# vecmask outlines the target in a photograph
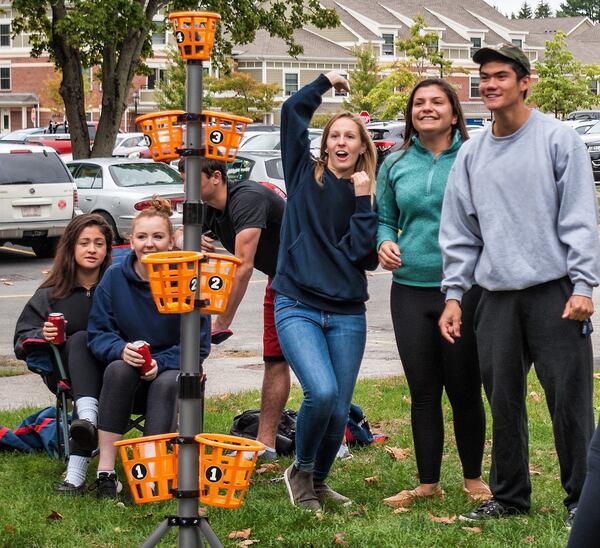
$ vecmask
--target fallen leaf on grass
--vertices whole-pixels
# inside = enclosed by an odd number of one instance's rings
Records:
[[[249,539],[252,529],[248,528],[243,530],[237,531],[233,531],[229,533],[228,538],[233,539],[239,538],[244,539]]]
[[[594,379],[600,379],[600,373],[594,373],[593,376]]]
[[[411,448],[400,448],[385,446],[386,452],[396,460],[400,461],[406,459],[411,453]]]
[[[208,512],[207,508],[203,506],[200,506],[198,509],[198,515],[201,517],[206,516]]]
[[[395,514],[406,513],[410,512],[410,508],[400,507],[397,508],[393,510],[394,515]]]
[[[356,510],[350,513],[349,515],[352,516],[357,517],[364,516],[367,514],[367,510],[364,504],[360,503],[356,505]]]
[[[319,521],[322,521],[324,518],[323,512],[322,511],[318,511],[314,513],[314,518]]]
[[[482,533],[482,529],[478,527],[462,527],[462,529],[468,532],[476,533],[480,534]]]
[[[534,391],[531,391],[529,395],[533,401],[537,403],[541,401],[541,397],[540,394]]]
[[[379,479],[378,476],[373,476],[365,478],[364,477],[364,482],[367,484],[374,484],[378,483]]]
[[[286,540],[285,539],[282,535],[281,535],[277,537],[276,540],[281,542]]]
[[[349,544],[348,542],[344,540],[346,533],[342,532],[341,532],[334,534],[334,543],[335,545],[344,546],[346,547],[350,545]]]
[[[437,523],[451,524],[455,522],[457,520],[457,516],[456,515],[450,516],[435,516],[430,512],[428,513],[430,521]]]
[[[264,463],[258,468],[254,471],[258,474],[261,474],[267,472],[278,472],[282,470],[282,468],[279,464],[275,463]]]
[[[402,400],[405,402],[410,404],[411,402],[411,398],[408,396],[404,396],[403,395]]]
[[[122,533],[122,529],[119,527],[115,527],[114,530],[114,532],[119,534]]]
[[[543,514],[544,513],[550,513],[554,511],[554,509],[549,507],[541,507],[538,511],[538,512]]]
[[[64,519],[63,515],[56,511],[52,511],[47,517],[46,519],[49,520],[62,520]]]
[[[536,538],[533,536],[528,536],[523,540],[524,544],[533,544],[536,542]]]
[[[538,476],[542,475],[542,471],[532,466],[530,466],[529,469],[529,474],[533,476]]]
[[[4,527],[4,531],[7,533],[15,533],[16,531],[16,527],[12,526],[14,525],[6,524]]]
[[[247,539],[242,541],[236,545],[240,547],[250,546],[260,541],[256,540],[250,539]]]

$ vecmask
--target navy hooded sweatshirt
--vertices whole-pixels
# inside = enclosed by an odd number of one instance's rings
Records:
[[[374,270],[377,266],[376,240],[378,216],[369,196],[355,196],[351,179],[339,179],[329,169],[325,168],[322,186],[314,178],[315,161],[311,155],[307,129],[314,113],[321,103],[323,94],[332,88],[327,76],[321,75],[316,80],[301,89],[283,103],[281,123],[281,145],[283,166],[288,196],[281,233],[277,272],[271,287],[277,292],[317,309],[344,314],[355,314],[363,312],[368,298],[365,270]]]
[[[108,269],[96,289],[88,322],[88,345],[93,354],[101,361],[106,364],[122,359],[122,353],[126,343],[143,340],[149,343],[152,356],[157,361],[158,373],[168,369],[180,369],[180,328],[181,318],[179,314],[160,314],[153,300],[148,282],[141,280],[133,268],[135,255],[133,251],[119,264],[115,264]],[[201,320],[200,360],[204,360],[210,354],[210,316],[202,315]]]

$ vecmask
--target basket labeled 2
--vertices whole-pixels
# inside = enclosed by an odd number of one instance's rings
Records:
[[[258,452],[264,448],[263,444],[254,440],[223,434],[216,434],[205,433],[194,436],[200,447],[199,481],[200,485],[200,502],[205,505],[224,508],[237,508],[241,506],[255,466]],[[249,459],[245,458],[249,453],[253,456]]]
[[[241,261],[234,256],[209,253],[205,253],[201,265],[201,273],[200,288],[201,298],[204,302],[202,312],[209,314],[220,314],[225,310],[231,290],[236,270]]]

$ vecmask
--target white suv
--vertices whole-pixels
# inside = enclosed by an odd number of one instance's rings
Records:
[[[8,143],[4,144],[0,143],[0,245],[8,242],[32,247],[37,257],[53,257],[59,238],[74,215],[81,214],[77,202],[77,188],[67,168],[54,149],[47,147],[26,144]]]

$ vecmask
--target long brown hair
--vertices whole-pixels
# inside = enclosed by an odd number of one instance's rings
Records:
[[[419,82],[411,92],[408,100],[405,118],[406,122],[404,140],[402,148],[406,149],[411,145],[413,135],[418,134],[413,125],[412,120],[412,115],[414,99],[416,92],[423,87],[438,86],[446,95],[452,107],[453,114],[457,119],[456,123],[452,125],[453,133],[456,128],[460,133],[463,142],[467,140],[469,136],[465,123],[464,116],[457,93],[451,85],[445,80],[438,78],[429,78]]]
[[[349,112],[345,111],[333,116],[327,123],[324,129],[321,141],[319,157],[316,161],[314,173],[316,181],[322,185],[324,171],[328,161],[327,146],[327,140],[333,124],[338,120],[342,118],[347,118],[354,122],[357,126],[362,144],[366,146],[365,152],[360,155],[354,169],[355,172],[364,171],[367,173],[371,182],[370,189],[370,194],[374,195],[376,164],[377,166],[377,156],[375,148],[370,136],[364,124],[359,117]]]
[[[159,217],[165,220],[167,224],[170,236],[173,236],[174,232],[174,228],[170,218],[172,214],[172,207],[169,200],[154,194],[151,200],[151,204],[149,208],[144,209],[138,214],[136,216],[133,221],[131,231],[131,235],[133,235],[136,223],[139,219],[151,217]]]
[[[104,218],[96,214],[82,214],[73,218],[67,226],[59,241],[53,265],[49,275],[40,286],[41,288],[50,287],[54,288],[51,294],[52,299],[57,300],[69,296],[77,286],[77,264],[75,260],[75,248],[80,235],[85,228],[96,226],[104,236],[107,250],[106,256],[100,266],[100,278],[111,263],[111,251],[113,240],[112,230]]]

